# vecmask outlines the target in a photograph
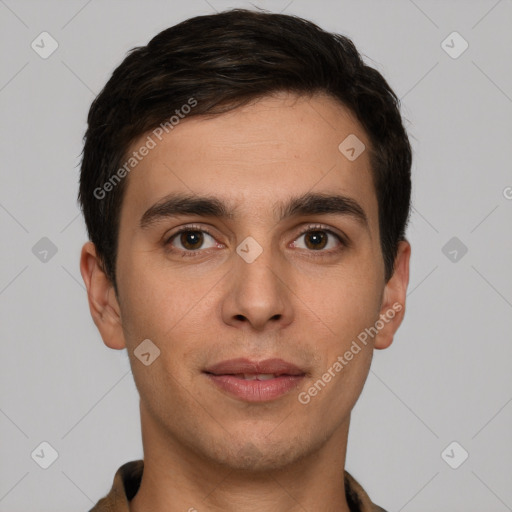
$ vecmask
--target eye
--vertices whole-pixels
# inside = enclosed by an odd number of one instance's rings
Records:
[[[166,240],[165,245],[170,247],[171,251],[181,252],[183,256],[195,256],[191,253],[197,252],[201,249],[208,249],[216,246],[216,242],[212,235],[206,230],[202,228],[191,226],[187,226],[181,228]],[[205,247],[205,243],[208,245]]]
[[[335,252],[347,245],[345,241],[342,237],[331,230],[319,225],[309,226],[303,231],[302,231],[297,240],[304,237],[304,242],[301,244],[296,241],[293,242],[292,246],[296,248],[309,250],[310,251],[328,253]]]
[[[208,230],[203,227],[195,226],[183,226],[165,240],[164,245],[172,252],[179,253],[183,256],[199,256],[201,251],[217,247],[223,247],[223,245],[218,243]],[[348,246],[348,242],[340,235],[329,229],[321,225],[309,225],[300,233],[298,238],[291,244],[293,248],[304,249],[310,253],[317,252],[321,255],[335,253]],[[303,236],[304,242],[298,242]]]

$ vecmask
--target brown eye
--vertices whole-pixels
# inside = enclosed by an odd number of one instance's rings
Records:
[[[201,232],[197,231],[189,231],[180,233],[179,239],[183,247],[188,250],[192,250],[199,249],[203,242],[203,237]]]
[[[310,231],[305,234],[305,239],[307,247],[311,249],[323,249],[327,243],[328,239],[327,235],[322,231]]]
[[[346,245],[343,239],[339,235],[328,229],[317,227],[312,228],[310,227],[301,233],[299,237],[293,243],[293,247],[308,250],[309,252],[330,253],[342,248]],[[305,242],[299,243],[300,238],[303,238]]]
[[[169,238],[166,243],[173,250],[184,253],[189,252],[197,252],[201,249],[206,249],[215,247],[215,239],[204,230],[185,228],[180,230]],[[210,240],[210,245],[206,245]]]

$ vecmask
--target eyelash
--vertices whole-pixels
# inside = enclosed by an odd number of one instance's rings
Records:
[[[342,247],[339,247],[335,249],[314,251],[312,250],[307,251],[311,257],[317,257],[325,255],[334,254],[349,246],[348,240],[323,225],[316,224],[314,225],[309,225],[298,234],[297,239],[307,233],[315,231],[322,231],[334,236],[340,243]],[[168,251],[180,253],[185,257],[198,257],[202,251],[199,249],[194,251],[177,249],[173,248],[170,244],[172,240],[182,233],[191,232],[202,232],[206,233],[213,238],[215,238],[209,230],[203,227],[195,225],[188,225],[180,228],[163,242],[166,247],[171,247]]]

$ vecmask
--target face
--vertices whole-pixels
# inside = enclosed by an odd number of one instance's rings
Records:
[[[354,117],[336,101],[322,94],[308,98],[279,94],[212,118],[198,117],[183,120],[153,148],[130,173],[121,211],[117,262],[118,298],[96,271],[96,280],[82,253],[82,273],[97,302],[90,308],[106,344],[115,349],[127,348],[140,397],[143,427],[157,433],[161,442],[233,468],[279,468],[345,439],[351,410],[359,396],[368,373],[374,349],[389,346],[402,318],[408,274],[408,243],[401,243],[395,276],[386,284],[379,236],[377,200],[372,180],[368,148],[352,161],[337,148],[352,133],[369,148],[369,138]],[[147,366],[134,353],[143,340],[150,339],[150,354],[157,347],[161,354]],[[147,133],[133,144],[133,151],[147,141]]]

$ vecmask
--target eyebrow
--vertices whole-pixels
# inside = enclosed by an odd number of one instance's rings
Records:
[[[145,211],[140,220],[140,227],[144,229],[161,220],[179,216],[196,216],[213,217],[221,219],[232,219],[236,217],[236,209],[230,207],[219,198],[212,196],[201,196],[177,193],[173,193],[165,197]],[[297,197],[293,197],[274,206],[273,210],[277,217],[282,220],[293,217],[328,214],[342,215],[351,217],[360,223],[364,228],[369,229],[368,219],[362,207],[352,198],[337,194],[307,193]]]

